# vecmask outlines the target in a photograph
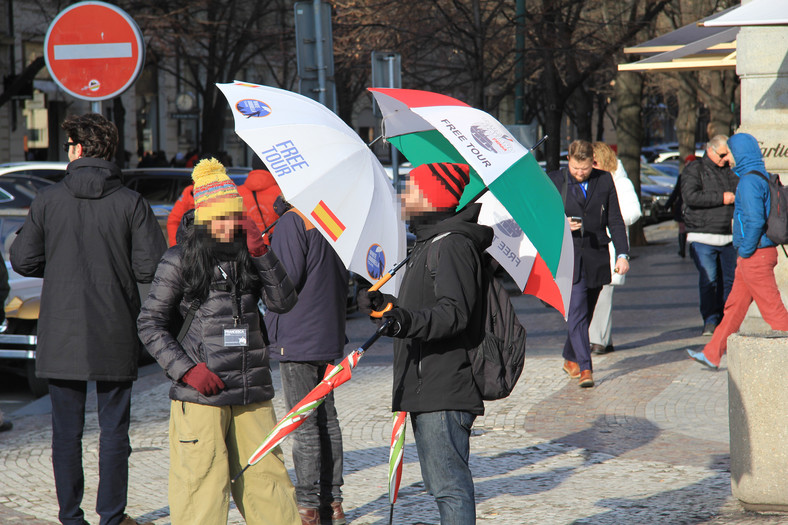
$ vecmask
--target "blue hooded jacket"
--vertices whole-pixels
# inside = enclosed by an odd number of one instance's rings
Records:
[[[736,192],[733,226],[733,244],[737,251],[739,256],[745,258],[752,256],[756,249],[776,245],[765,236],[768,215],[770,211],[770,193],[768,182],[760,176],[752,172],[758,172],[768,177],[759,144],[753,136],[745,133],[739,133],[732,136],[728,141],[728,147],[734,158],[735,164],[734,171],[740,179]]]

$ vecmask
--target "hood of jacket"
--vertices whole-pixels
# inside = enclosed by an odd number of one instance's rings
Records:
[[[734,172],[740,177],[753,171],[759,172],[763,174],[767,174],[761,149],[756,139],[752,135],[745,133],[737,133],[728,140],[728,147],[732,154],[735,161]]]
[[[491,245],[495,233],[491,227],[478,224],[477,220],[481,209],[481,204],[471,204],[458,213],[450,213],[436,212],[425,215],[411,224],[411,229],[416,236],[418,241],[430,238],[446,232],[457,232],[462,233],[473,241],[479,251],[482,252]]]
[[[250,171],[243,185],[243,187],[255,192],[265,190],[273,186],[276,186],[276,182],[272,174],[266,170],[259,169]]]
[[[63,181],[66,188],[74,197],[84,199],[98,199],[114,192],[123,187],[121,180],[121,171],[115,163],[97,158],[84,157],[75,160],[68,164],[65,177]]]

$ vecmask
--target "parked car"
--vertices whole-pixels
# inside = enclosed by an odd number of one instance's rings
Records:
[[[641,202],[642,214],[644,223],[653,223],[672,218],[672,212],[665,206],[672,192],[673,187],[662,184],[659,184],[648,175],[648,170],[643,170],[641,165],[640,183],[641,181]]]
[[[51,181],[37,176],[15,173],[0,176],[0,209],[28,209],[30,205],[38,192],[43,188],[55,184]]]
[[[185,187],[193,183],[191,178],[192,168],[156,167],[150,168],[134,168],[122,170],[122,180],[124,185],[140,193],[152,206],[157,205],[171,206],[180,197]],[[238,185],[243,184],[251,168],[227,167],[226,170],[229,177]]]
[[[672,189],[676,185],[678,174],[674,177],[661,170],[656,169],[655,165],[649,164],[641,164],[640,168],[641,172],[641,184],[654,184],[668,187]],[[644,176],[648,180],[644,182]]]
[[[57,182],[65,176],[66,168],[69,162],[44,162],[35,161],[31,162],[17,162],[0,164],[0,178],[9,174],[30,175]]]

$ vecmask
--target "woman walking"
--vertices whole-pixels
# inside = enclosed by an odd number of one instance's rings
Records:
[[[218,525],[227,524],[230,492],[247,524],[300,525],[293,488],[279,449],[248,470],[236,483],[230,483],[277,421],[271,401],[274,392],[257,303],[261,297],[267,308],[281,314],[291,309],[297,300],[293,285],[273,252],[268,251],[254,222],[243,215],[243,203],[236,188],[217,159],[205,159],[193,171],[195,208],[194,224],[185,230],[183,243],[170,248],[163,256],[138,320],[139,337],[173,382],[171,386],[169,503],[173,525]],[[184,328],[178,336],[172,321],[183,318]]]

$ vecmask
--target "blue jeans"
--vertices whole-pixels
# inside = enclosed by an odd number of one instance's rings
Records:
[[[87,382],[81,381],[49,379],[49,389],[52,405],[52,459],[56,491],[59,507],[59,519],[63,525],[81,525],[85,523],[81,505],[84,489],[84,476],[82,466],[82,439],[85,416]],[[128,432],[130,420],[130,401],[132,382],[111,382],[97,381],[98,420],[100,429],[99,446],[99,481],[97,493],[96,510],[100,517],[100,525],[117,525],[122,520],[127,500],[128,476],[128,460],[131,450]]]
[[[700,311],[705,323],[719,324],[723,314],[725,303],[732,287],[737,263],[737,253],[732,244],[721,246],[715,246],[696,242],[690,244],[690,253],[699,273],[699,279]]]
[[[427,490],[436,500],[439,510],[442,525],[471,525],[476,524],[474,484],[469,466],[470,432],[476,416],[472,413],[461,411],[439,411],[424,413],[411,413],[411,422],[417,448],[422,475]]]
[[[303,422],[293,433],[292,453],[296,478],[296,499],[299,506],[316,508],[323,504],[342,501],[343,469],[343,452],[342,437],[332,391],[312,415]],[[304,398],[324,377],[328,361],[318,362],[280,362],[280,370],[286,406],[289,410]]]

